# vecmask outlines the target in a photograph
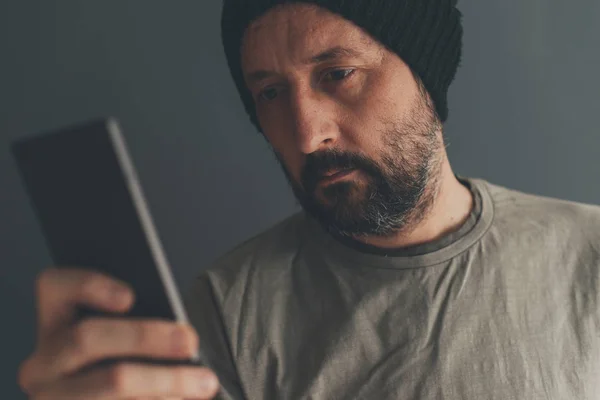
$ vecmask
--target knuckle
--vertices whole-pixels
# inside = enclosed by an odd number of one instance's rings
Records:
[[[170,369],[169,375],[165,377],[163,384],[171,391],[176,392],[183,392],[186,387],[186,380],[188,379],[188,375],[184,367],[175,367]]]
[[[106,379],[106,384],[111,394],[119,396],[123,396],[127,395],[130,390],[130,385],[132,370],[132,366],[124,363],[118,363],[111,367],[107,370]]]
[[[74,352],[78,354],[84,354],[92,350],[93,350],[93,344],[96,331],[100,328],[98,322],[92,319],[84,320],[73,327],[72,336],[72,341],[71,346]]]
[[[153,349],[155,346],[154,340],[155,334],[153,334],[152,324],[145,322],[136,324],[132,327],[133,333],[133,339],[135,344],[141,349]]]

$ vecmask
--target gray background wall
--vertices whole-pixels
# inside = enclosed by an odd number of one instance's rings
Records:
[[[219,35],[220,0],[120,0],[88,1],[74,0],[34,1],[2,0],[0,8],[0,397],[8,399],[23,399],[15,383],[17,365],[32,349],[34,338],[33,277],[51,261],[7,148],[12,138],[104,115],[116,115],[121,121],[179,284],[185,289],[190,279],[225,250],[291,213],[296,207],[283,177],[262,139],[253,131],[243,111],[225,65]],[[598,184],[600,138],[597,127],[600,86],[600,3],[596,0],[461,0],[466,34],[463,64],[450,95],[451,113],[447,128],[450,158],[457,172],[529,192],[600,204],[600,188]]]

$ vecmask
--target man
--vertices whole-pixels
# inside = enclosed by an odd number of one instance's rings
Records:
[[[223,41],[229,66],[251,120],[273,148],[304,210],[237,247],[199,277],[187,301],[207,369],[129,364],[84,370],[92,361],[116,355],[140,355],[172,358],[191,354],[197,345],[194,330],[159,321],[92,320],[72,326],[73,304],[81,303],[118,312],[128,309],[133,295],[108,278],[79,271],[46,271],[39,280],[39,347],[21,366],[21,386],[34,398],[52,399],[157,398],[212,398],[217,391],[216,376],[224,399],[594,399],[600,392],[600,297],[600,208],[520,193],[479,180],[455,177],[444,149],[442,126],[448,115],[446,94],[460,60],[462,29],[454,0],[341,0],[297,2],[225,0],[223,12]]]

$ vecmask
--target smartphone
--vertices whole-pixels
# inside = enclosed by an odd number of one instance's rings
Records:
[[[53,261],[57,267],[92,268],[128,283],[135,292],[136,299],[132,309],[124,316],[134,318],[156,318],[188,323],[186,311],[142,189],[139,179],[117,120],[112,116],[18,139],[11,144],[11,149]],[[81,317],[107,315],[88,309],[82,309]],[[200,359],[197,354],[190,362],[195,363]]]

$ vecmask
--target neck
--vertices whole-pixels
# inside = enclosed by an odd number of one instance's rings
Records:
[[[426,194],[434,197],[430,206],[425,210],[426,214],[424,218],[417,219],[416,224],[409,226],[405,229],[391,236],[379,237],[374,236],[358,238],[356,240],[372,246],[384,249],[396,249],[418,245],[434,241],[460,228],[471,212],[474,202],[471,192],[455,177],[446,154],[444,152],[439,171],[438,179],[434,179],[426,190]]]

